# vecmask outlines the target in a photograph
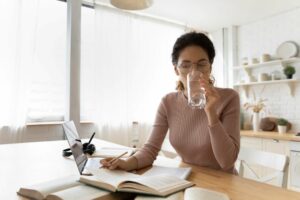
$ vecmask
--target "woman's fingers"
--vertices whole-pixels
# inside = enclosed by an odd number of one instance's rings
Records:
[[[200,81],[201,87],[203,87],[205,89],[206,97],[207,97],[207,101],[213,103],[217,101],[218,101],[219,97],[219,95],[215,88],[209,83],[210,82],[206,80],[202,80]]]
[[[107,158],[100,160],[100,163],[105,167],[111,166],[110,165],[110,161],[114,158],[110,157],[108,158]]]
[[[104,168],[107,168],[112,170],[115,169],[119,168],[121,169],[125,169],[124,162],[125,161],[121,159],[117,159],[113,157],[109,157],[111,158],[107,158],[100,160],[100,162]]]
[[[201,87],[203,87],[205,89],[206,93],[211,93],[213,88],[207,81],[203,80],[200,81]]]
[[[117,159],[115,160],[114,161],[110,163],[109,169],[111,169],[112,170],[117,168],[117,166],[118,168],[121,161],[120,159]]]

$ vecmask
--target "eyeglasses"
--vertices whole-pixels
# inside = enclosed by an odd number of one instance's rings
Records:
[[[203,61],[200,61],[196,63],[195,63],[188,61],[184,61],[180,62],[177,66],[178,68],[184,70],[182,71],[186,72],[191,70],[193,65],[195,65],[197,71],[202,71],[200,72],[206,73],[210,71],[210,65],[209,61],[205,61],[207,60]]]

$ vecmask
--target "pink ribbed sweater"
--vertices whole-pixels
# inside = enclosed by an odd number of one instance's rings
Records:
[[[208,167],[234,173],[234,165],[239,151],[240,141],[239,117],[240,109],[239,95],[234,90],[230,89],[216,88],[221,97],[217,107],[217,113],[219,117],[219,122],[211,126],[208,125],[208,120],[204,110],[193,109],[189,107],[186,97],[180,92],[176,92],[170,93],[163,97],[158,109],[152,132],[148,140],[141,149],[134,155],[138,162],[138,168],[142,168],[151,165],[156,158],[168,130],[170,142],[185,163]]]

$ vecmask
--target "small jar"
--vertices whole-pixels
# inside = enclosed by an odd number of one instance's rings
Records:
[[[248,65],[248,57],[243,57],[242,60],[242,65]]]
[[[270,61],[271,59],[271,58],[270,54],[262,54],[261,59],[261,63]]]
[[[272,72],[271,73],[271,80],[280,80],[281,78],[281,73],[278,71],[274,71]]]
[[[258,64],[259,62],[257,58],[252,58],[251,62],[252,60],[252,64]]]
[[[267,73],[259,73],[258,76],[258,80],[259,82],[264,81],[268,81],[269,77]]]

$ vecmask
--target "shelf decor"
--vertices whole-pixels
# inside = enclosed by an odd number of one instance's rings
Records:
[[[258,130],[259,132],[259,125],[260,121],[259,116],[260,111],[265,107],[265,103],[263,103],[267,100],[265,99],[260,99],[259,101],[252,103],[246,103],[243,105],[246,110],[251,109],[252,109],[253,112],[252,117],[252,121],[253,131],[257,132]]]
[[[246,65],[233,67],[234,72],[235,71],[244,71],[249,80],[254,77],[252,73],[252,70],[257,69],[263,67],[280,65],[283,69],[284,70],[288,71],[292,73],[293,71],[289,69],[289,65],[290,66],[294,63],[298,63],[300,62],[300,58],[298,57],[293,57],[291,58],[290,58],[275,60],[264,62],[257,64]],[[276,80],[274,77],[273,80],[262,81],[256,82],[246,82],[240,83],[240,82],[233,85],[235,89],[242,88],[245,93],[245,94],[248,99],[249,89],[253,86],[259,85],[280,84],[285,84],[287,85],[289,90],[289,94],[294,97],[294,89],[296,84],[300,82],[300,80],[294,79],[286,79]]]
[[[288,66],[286,66],[283,70],[284,73],[288,79],[292,79],[292,78],[296,71],[294,67],[290,65]]]
[[[282,118],[281,118],[277,120],[278,130],[279,133],[281,134],[286,133],[287,129],[288,121],[286,119]]]

